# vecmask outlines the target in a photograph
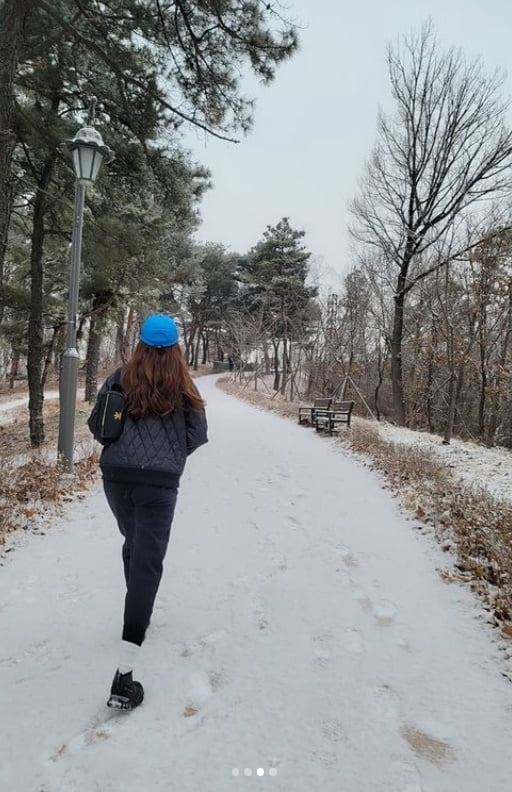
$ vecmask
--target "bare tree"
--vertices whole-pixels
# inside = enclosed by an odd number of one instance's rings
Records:
[[[397,45],[387,47],[387,62],[395,108],[394,114],[379,114],[378,138],[357,197],[351,208],[354,218],[351,232],[357,241],[377,248],[379,255],[393,271],[393,319],[388,340],[391,356],[394,417],[400,425],[406,420],[402,374],[402,346],[406,297],[418,282],[445,264],[449,258],[422,256],[432,245],[441,250],[446,236],[452,246],[459,222],[472,204],[502,195],[511,186],[512,134],[505,124],[505,105],[500,95],[504,76],[499,71],[487,76],[479,59],[468,62],[459,50],[440,51],[431,23],[427,23],[416,36],[403,37]]]
[[[495,235],[491,242],[484,242],[475,249],[469,259],[473,282],[474,311],[476,318],[478,337],[478,366],[480,378],[478,414],[478,436],[489,445],[493,444],[498,422],[499,407],[503,399],[509,377],[508,372],[508,362],[510,342],[510,316],[512,285],[512,278],[510,265],[512,240],[509,231]]]

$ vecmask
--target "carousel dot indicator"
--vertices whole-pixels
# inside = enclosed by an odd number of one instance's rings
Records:
[[[265,772],[263,768],[258,768],[257,771],[257,775],[259,776],[263,776]]]
[[[248,768],[247,767],[244,771],[245,776],[251,776],[252,774],[252,769]]]
[[[275,768],[270,768],[269,771],[269,775],[272,776],[276,776],[277,774],[277,769]]]
[[[234,776],[238,776],[240,771],[239,770],[238,768],[234,768],[232,771],[232,775]]]

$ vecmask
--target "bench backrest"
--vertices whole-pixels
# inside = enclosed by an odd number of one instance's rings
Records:
[[[331,411],[341,413],[347,413],[351,412],[355,401],[337,401],[335,400],[331,407]]]
[[[314,409],[330,410],[333,399],[331,398],[318,398],[314,400]]]

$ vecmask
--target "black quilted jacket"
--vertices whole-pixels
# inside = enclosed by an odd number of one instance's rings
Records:
[[[200,446],[207,442],[207,424],[204,412],[198,412],[186,408],[165,416],[145,416],[137,419],[127,415],[121,436],[104,447],[100,459],[100,465],[104,479],[110,480],[170,487],[178,486],[180,477],[184,469],[187,456]],[[91,431],[97,438],[98,401],[87,422]],[[119,380],[119,370],[109,376],[98,393],[98,397],[112,387],[113,383]]]

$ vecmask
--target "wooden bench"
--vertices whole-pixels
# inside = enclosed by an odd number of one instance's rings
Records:
[[[314,422],[317,432],[321,426],[327,429],[330,435],[332,435],[334,426],[340,423],[345,423],[350,427],[351,415],[355,401],[338,401],[334,400],[329,409],[316,410]]]
[[[333,401],[332,398],[318,398],[314,400],[313,405],[304,405],[299,407],[298,423],[300,424],[306,422],[312,425],[314,424],[317,411],[325,412],[329,410]]]

